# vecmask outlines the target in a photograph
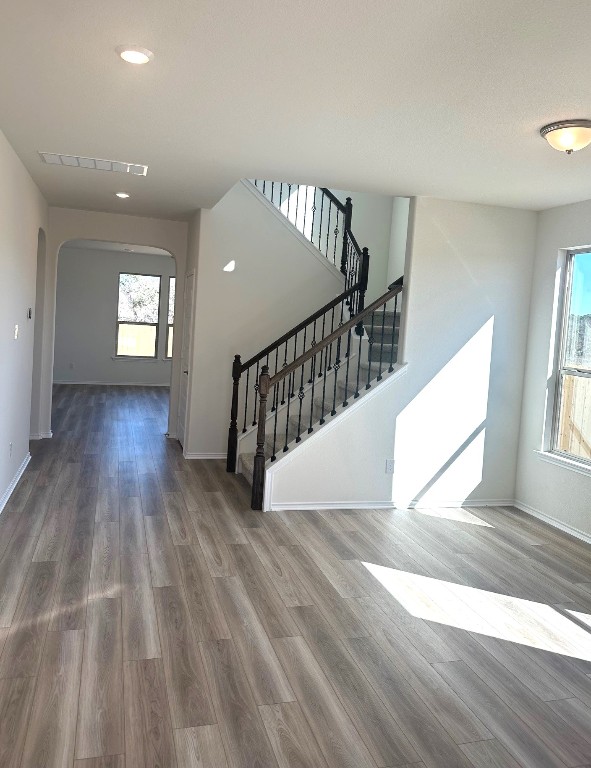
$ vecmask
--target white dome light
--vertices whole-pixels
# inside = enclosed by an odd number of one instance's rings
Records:
[[[540,131],[541,136],[545,138],[554,149],[570,154],[583,148],[591,143],[591,121],[587,120],[578,119],[576,120],[570,120],[560,121],[544,126]]]
[[[130,194],[125,192],[119,192],[115,194],[117,197],[122,199],[126,199],[130,197]]]

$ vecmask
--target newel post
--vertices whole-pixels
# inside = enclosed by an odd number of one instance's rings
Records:
[[[262,510],[265,473],[265,441],[266,419],[267,399],[269,391],[269,385],[270,379],[268,366],[265,364],[259,377],[259,411],[257,437],[257,445],[254,463],[251,504],[252,510]]]
[[[347,278],[348,271],[347,267],[348,257],[348,240],[347,233],[351,231],[352,215],[352,200],[349,196],[345,201],[344,223],[343,240],[342,245],[341,266],[340,270]]]
[[[227,472],[236,472],[237,447],[238,433],[237,423],[238,411],[239,389],[242,368],[240,355],[236,355],[233,362],[232,369],[233,387],[231,409],[231,417],[228,437],[227,460]]]
[[[361,269],[359,283],[359,288],[357,306],[357,314],[364,310],[365,303],[365,296],[368,284],[369,264],[369,255],[368,248],[366,247],[362,249]],[[363,323],[360,321],[356,327],[356,331],[357,335],[362,335],[363,331]]]

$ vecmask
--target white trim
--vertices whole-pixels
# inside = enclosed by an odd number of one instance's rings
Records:
[[[514,506],[521,511],[546,523],[553,527],[558,529],[587,543],[591,543],[591,534],[582,531],[536,509],[523,502],[516,500],[510,506]]]
[[[65,385],[90,385],[113,386],[136,386],[171,387],[170,382],[164,384],[160,384],[147,382],[140,382],[136,381],[132,382],[119,382],[97,381],[71,381],[54,380],[52,384]]]
[[[31,434],[29,438],[31,440],[38,440],[52,438],[53,436],[52,430],[48,432],[42,433]]]
[[[383,376],[381,381],[373,380],[371,389],[361,391],[359,398],[349,401],[349,405],[340,409],[331,420],[326,422],[310,434],[303,435],[301,440],[297,445],[299,450],[288,452],[274,462],[267,461],[265,477],[263,507],[265,511],[276,508],[272,505],[273,479],[278,467],[283,467],[288,464],[304,450],[306,445],[316,440],[319,436],[327,434],[344,418],[353,413],[364,403],[376,396],[376,394],[384,391],[386,386],[390,385],[407,373],[408,364],[400,365],[396,364],[395,370],[391,373],[386,372]],[[289,508],[296,509],[301,508],[301,505],[294,505]],[[391,506],[393,502],[388,502]]]
[[[396,509],[404,510],[408,509],[437,508],[481,507],[513,506],[515,503],[513,499],[488,499],[472,500],[468,498],[463,500],[435,499],[431,499],[427,501],[420,499],[416,499],[405,505],[392,502]]]
[[[184,458],[189,460],[196,459],[206,460],[209,459],[225,459],[228,455],[225,453],[190,453],[186,452],[188,453],[183,453]]]
[[[548,451],[536,450],[534,451],[541,460],[570,470],[584,475],[591,476],[591,464],[585,464],[561,455],[557,453]]]
[[[273,504],[270,511],[310,510],[349,509],[381,509],[394,508],[393,501],[360,501],[323,502],[285,503]]]
[[[341,271],[326,258],[294,225],[282,212],[278,209],[247,179],[241,179],[241,182],[246,189],[278,219],[307,249],[333,276],[339,278],[340,282],[345,283],[345,278]]]
[[[19,467],[15,475],[7,488],[0,498],[0,513],[3,511],[11,495],[22,476],[31,459],[31,454],[28,452],[25,458]]]

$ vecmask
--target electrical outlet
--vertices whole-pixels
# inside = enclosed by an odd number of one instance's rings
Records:
[[[385,466],[385,473],[388,474],[393,474],[394,472],[394,465],[395,463],[393,459],[386,459]]]

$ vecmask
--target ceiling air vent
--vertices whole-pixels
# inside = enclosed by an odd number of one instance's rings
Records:
[[[39,155],[46,164],[55,165],[60,165],[72,167],[78,167],[87,169],[125,173],[141,176],[146,176],[148,171],[148,166],[146,165],[95,158],[91,158],[61,154],[57,153],[39,152]]]

